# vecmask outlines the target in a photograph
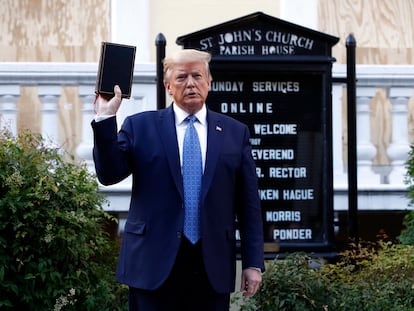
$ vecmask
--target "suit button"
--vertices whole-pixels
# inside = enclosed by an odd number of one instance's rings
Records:
[[[181,239],[182,235],[182,232],[178,231],[177,234],[177,238]]]

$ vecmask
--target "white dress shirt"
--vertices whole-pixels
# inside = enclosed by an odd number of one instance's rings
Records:
[[[194,123],[199,139],[202,156],[203,172],[205,167],[206,154],[207,144],[207,112],[205,104],[204,104],[201,110],[198,111],[195,115],[198,120]],[[182,162],[183,144],[185,132],[189,123],[185,120],[189,114],[177,105],[178,104],[173,103],[173,109],[175,117],[175,123],[177,136],[177,140],[179,148],[180,163],[182,167]]]

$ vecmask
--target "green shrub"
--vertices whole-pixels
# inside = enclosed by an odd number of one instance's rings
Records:
[[[333,307],[331,310],[368,310],[372,311],[413,310],[414,304],[414,247],[379,241],[375,248],[359,245],[354,245],[354,248],[343,253],[340,261],[334,265],[327,265],[322,267],[321,273],[325,274],[330,273],[329,278],[334,285],[335,292],[330,294],[331,298],[336,296],[337,301],[331,301]]]
[[[126,289],[114,281],[114,273],[118,246],[105,230],[107,224],[117,220],[101,209],[106,200],[98,191],[98,185],[94,176],[88,172],[85,166],[63,160],[60,150],[48,147],[40,136],[26,132],[14,137],[8,133],[0,132],[0,309],[45,310],[126,310]]]
[[[334,263],[315,265],[315,260],[306,255],[289,255],[283,260],[275,260],[267,263],[267,269],[263,276],[263,282],[261,288],[254,297],[247,299],[240,298],[241,310],[248,311],[258,310],[269,311],[319,310],[364,311],[389,311],[414,310],[414,248],[410,246],[381,242],[376,247],[356,245],[351,249],[342,253],[340,259]]]
[[[260,310],[268,311],[281,310],[286,310],[297,311],[318,309],[326,299],[326,294],[323,280],[316,269],[310,269],[309,266],[311,259],[304,255],[287,257],[285,260],[276,260],[268,264],[263,279],[263,283],[259,292],[255,297],[256,303],[247,308],[243,306],[242,310],[255,310],[258,305]]]
[[[313,265],[314,259],[307,255],[289,255],[283,260],[275,260],[267,263],[267,269],[263,276],[263,283],[257,294],[253,298],[244,299],[239,295],[234,296],[234,304],[240,305],[241,310],[248,311],[258,310],[269,311],[315,310],[352,311],[414,311],[414,211],[409,211],[404,219],[404,228],[398,238],[401,244],[386,242],[349,244],[350,248],[342,252],[337,262],[317,266]],[[405,183],[408,187],[408,197],[412,207],[414,203],[414,147],[412,145],[406,167]]]
[[[398,240],[403,244],[410,245],[414,245],[414,211],[411,211],[404,216],[403,226],[404,224],[404,229],[403,229],[398,237]]]
[[[406,173],[404,182],[408,187],[407,192],[409,200],[410,205],[413,206],[414,204],[414,147],[412,146],[409,153],[409,157],[406,163]],[[405,227],[400,234],[398,238],[401,243],[409,245],[414,245],[414,211],[410,211],[404,218],[404,223]]]

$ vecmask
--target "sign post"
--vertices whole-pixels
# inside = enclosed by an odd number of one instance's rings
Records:
[[[265,252],[266,258],[272,258],[280,251],[330,252],[333,246],[333,180],[331,95],[332,75],[332,46],[338,42],[338,38],[318,32],[258,12],[253,14],[177,38],[177,43],[187,48],[194,48],[210,52],[212,56],[211,67],[213,79],[207,103],[210,109],[233,117],[248,125],[251,135],[252,155],[256,162],[264,225]]]

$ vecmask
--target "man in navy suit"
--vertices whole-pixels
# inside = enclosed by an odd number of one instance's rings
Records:
[[[247,126],[229,117],[209,110],[205,103],[212,79],[209,68],[210,54],[192,49],[185,49],[164,60],[164,86],[174,101],[168,108],[157,111],[148,111],[127,117],[118,133],[115,115],[121,103],[121,91],[117,85],[114,89],[115,96],[109,100],[99,96],[96,118],[92,123],[94,134],[94,160],[99,181],[105,185],[115,184],[132,174],[133,183],[130,206],[124,232],[117,270],[117,280],[129,286],[129,310],[160,311],[178,311],[229,310],[230,293],[234,291],[236,264],[235,248],[236,244],[235,233],[237,224],[241,238],[242,273],[241,288],[245,296],[254,295],[259,287],[264,269],[262,221],[255,164],[252,157]],[[198,204],[199,216],[197,229],[199,237],[191,243],[184,232],[185,213],[183,177],[182,171],[183,143],[189,115],[195,115],[195,125],[201,150],[202,173]]]

